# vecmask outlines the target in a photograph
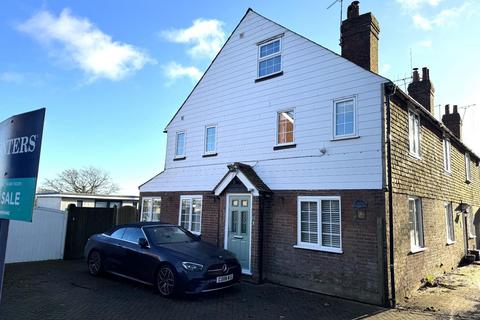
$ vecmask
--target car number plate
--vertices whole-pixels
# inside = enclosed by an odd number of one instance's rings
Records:
[[[222,276],[218,276],[216,279],[217,284],[218,283],[222,283],[227,282],[233,279],[233,274],[229,274],[229,275]]]

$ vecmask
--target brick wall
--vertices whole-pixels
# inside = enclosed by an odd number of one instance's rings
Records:
[[[444,208],[444,202],[452,202],[454,210],[463,202],[471,205],[475,213],[480,208],[480,180],[478,167],[472,160],[472,183],[465,183],[465,163],[463,149],[452,140],[451,156],[452,168],[451,174],[444,171],[443,145],[443,132],[423,117],[421,117],[421,158],[417,159],[409,154],[408,126],[408,111],[406,103],[397,99],[392,99],[392,173],[394,197],[393,202],[394,208],[395,268],[397,300],[407,296],[421,285],[421,280],[428,275],[438,275],[457,266],[464,253],[464,242],[462,217],[455,214],[455,228],[456,244],[446,245],[446,220]],[[425,246],[427,250],[416,253],[410,253],[410,240],[408,202],[408,196],[416,196],[421,198],[422,202]],[[473,248],[475,244],[473,240],[469,240],[469,248]]]

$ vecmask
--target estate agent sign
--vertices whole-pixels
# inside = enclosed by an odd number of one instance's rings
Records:
[[[0,123],[0,219],[31,221],[35,195],[39,162],[45,112],[45,108],[14,116]]]

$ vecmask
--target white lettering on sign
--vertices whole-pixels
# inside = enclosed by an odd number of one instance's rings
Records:
[[[20,204],[20,202],[21,192],[2,192],[0,198],[0,204],[3,205],[12,205],[19,206]]]
[[[36,145],[38,139],[38,135],[32,135],[30,136],[26,136],[9,139],[4,142],[0,141],[0,153],[7,155],[12,155],[26,153],[31,153],[35,151]]]

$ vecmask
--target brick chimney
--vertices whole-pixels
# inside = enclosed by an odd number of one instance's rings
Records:
[[[461,118],[460,114],[458,113],[458,109],[457,105],[453,105],[453,113],[450,113],[450,106],[447,104],[445,107],[445,113],[442,118],[442,121],[445,126],[450,129],[455,136],[459,139],[461,139],[461,133],[462,129]]]
[[[377,20],[371,12],[359,15],[359,1],[354,1],[348,6],[347,15],[347,19],[342,22],[341,27],[341,40],[342,56],[347,59],[368,70],[378,73],[378,43],[380,28]]]
[[[413,68],[413,78],[412,82],[408,85],[408,94],[414,99],[427,109],[430,113],[434,114],[434,94],[435,90],[429,76],[429,70],[427,67],[423,67],[421,80],[418,72],[418,68]]]

